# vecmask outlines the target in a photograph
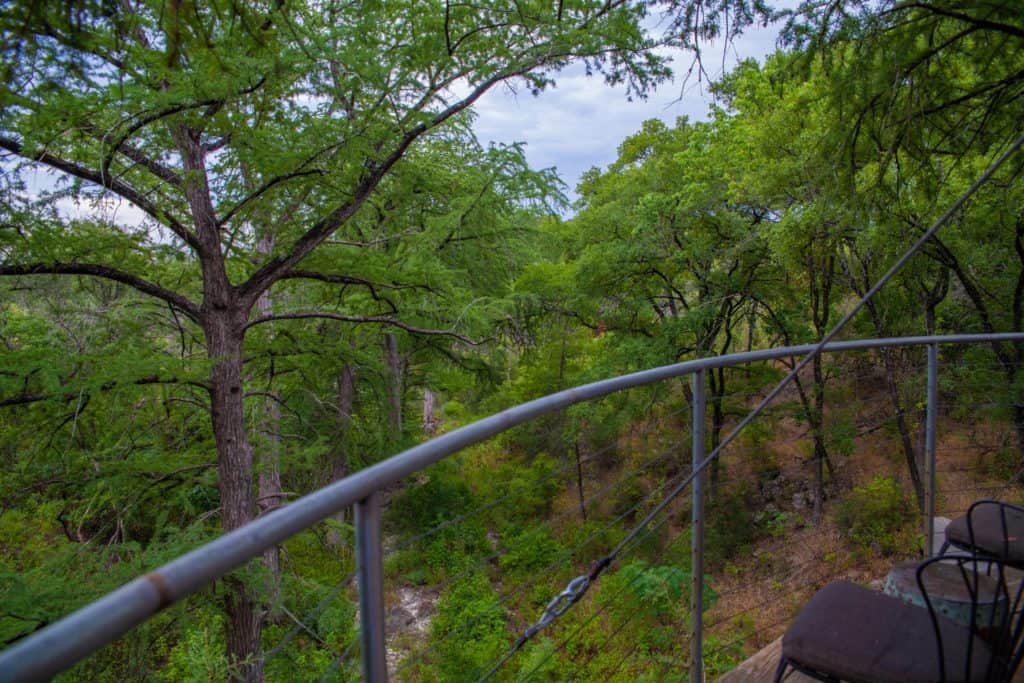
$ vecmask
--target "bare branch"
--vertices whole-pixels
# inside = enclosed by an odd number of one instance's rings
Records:
[[[333,284],[347,284],[363,286],[372,289],[406,290],[408,289],[421,290],[436,294],[440,293],[428,285],[421,284],[389,283],[374,282],[364,278],[353,276],[323,273],[306,270],[292,270],[282,275],[280,279],[310,279]]]

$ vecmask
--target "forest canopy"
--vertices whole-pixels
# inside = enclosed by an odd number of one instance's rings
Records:
[[[229,2],[218,0],[77,0],[61,3],[9,2],[0,12],[0,442],[6,465],[0,487],[0,642],[10,644],[159,563],[441,431],[552,391],[623,372],[713,355],[816,340],[992,161],[1024,131],[1024,16],[1015,2],[805,2],[792,11],[746,0],[635,2]],[[651,421],[651,405],[686,406],[687,389],[584,406],[475,454],[393,492],[387,527],[397,538],[458,516],[458,501],[487,501],[519,482],[547,493],[504,519],[488,518],[443,543],[398,552],[392,570],[402,586],[450,580],[427,636],[442,655],[406,665],[415,680],[456,680],[494,657],[535,604],[499,605],[494,587],[560,556],[573,529],[533,532],[528,522],[552,516],[551,499],[578,494],[582,522],[595,521],[583,493],[625,463],[596,453]],[[343,514],[321,533],[309,532],[71,671],[72,679],[206,676],[253,681],[290,675],[266,655],[284,650],[304,677],[317,675],[349,641],[355,607],[346,598],[284,642],[299,607],[318,603],[351,567],[351,520]],[[472,108],[487,91],[507,83],[542,97],[571,63],[639,98],[670,78],[668,48],[689,51],[701,79],[705,46],[771,20],[784,21],[779,51],[762,63],[745,61],[712,85],[716,100],[706,121],[650,122],[620,143],[614,163],[585,173],[570,217],[564,184],[553,169],[531,169],[521,144],[483,144],[472,131]],[[849,336],[1021,331],[1024,310],[1024,159],[1018,153],[855,321]],[[850,388],[823,358],[796,382],[792,413],[806,427],[809,524],[824,524],[844,475],[850,439],[830,427],[830,394]],[[887,349],[874,358],[895,423],[892,439],[913,505],[924,504],[916,399],[908,393],[906,353]],[[668,632],[689,568],[677,559],[626,564],[610,583],[649,599],[649,649],[673,652]],[[987,392],[993,397],[992,418],[1012,434],[1013,463],[1024,463],[1023,343],[995,343],[970,351],[994,370]],[[709,373],[708,439],[712,449],[745,405],[730,397],[757,395],[779,368]],[[475,648],[457,652],[446,640],[461,618],[480,620]],[[544,484],[572,453],[579,471],[568,489]],[[489,546],[517,549],[455,581]],[[728,468],[715,462],[711,489],[725,493]],[[581,681],[606,677],[600,663],[573,673]],[[590,457],[602,467],[585,476],[581,463]]]

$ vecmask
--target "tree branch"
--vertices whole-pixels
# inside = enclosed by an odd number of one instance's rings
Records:
[[[103,278],[126,284],[143,293],[165,301],[180,310],[197,323],[201,316],[201,310],[198,305],[186,297],[142,278],[108,266],[97,264],[69,262],[70,263],[54,262],[13,265],[0,265],[0,276],[49,275],[83,275]]]
[[[391,283],[374,282],[367,279],[353,276],[323,273],[306,270],[291,270],[282,275],[280,279],[310,279],[333,284],[347,284],[365,286],[372,290],[376,288],[395,290],[404,290],[408,289],[421,290],[436,294],[441,294],[429,285],[417,284]]]
[[[33,156],[29,156],[20,142],[6,137],[0,137],[0,148],[30,161],[41,163],[78,178],[92,182],[117,194],[135,205],[159,223],[167,226],[194,250],[200,251],[199,239],[179,221],[167,212],[160,209],[132,186],[107,174],[103,174],[71,161],[57,157],[46,152]]]
[[[225,98],[211,98],[190,103],[179,103],[139,117],[137,121],[129,126],[127,130],[120,135],[112,145],[110,150],[105,157],[101,166],[101,175],[105,177],[109,176],[109,170],[114,154],[121,150],[123,144],[136,132],[146,126],[167,117],[185,111],[205,107],[215,107],[222,106]],[[250,94],[261,87],[265,83],[266,77],[260,77],[254,85],[242,89],[236,96]]]
[[[266,315],[255,319],[247,323],[246,329],[258,325],[280,320],[319,319],[325,319],[358,324],[376,324],[395,327],[417,335],[450,337],[472,346],[477,346],[487,342],[491,339],[475,340],[450,330],[440,330],[416,327],[388,316],[355,316],[322,312],[297,312]]]
[[[294,244],[288,254],[270,260],[237,289],[241,298],[247,308],[254,304],[259,295],[324,241],[360,209],[386,174],[404,155],[410,146],[421,136],[469,107],[497,83],[525,74],[544,60],[540,59],[535,63],[512,70],[498,73],[479,84],[469,95],[436,114],[428,121],[418,124],[403,135],[389,155],[379,163],[371,165],[368,173],[358,185],[351,198],[315,224]]]
[[[119,151],[130,160],[148,170],[155,176],[177,188],[181,186],[182,179],[173,169],[160,163],[146,154],[140,149],[123,141],[117,149],[111,150],[110,155]],[[92,123],[85,122],[82,127],[91,135],[105,146],[107,134]],[[108,175],[108,169],[105,165],[102,170],[103,175]]]
[[[914,8],[923,10],[941,16],[957,20],[985,30],[995,31],[1019,38],[1024,38],[1024,28],[972,16],[966,13],[938,7],[932,4],[921,2],[909,2],[901,4],[894,8],[895,11]]]
[[[46,394],[37,394],[24,392],[7,398],[0,399],[0,408],[34,403],[51,400],[59,400],[65,403],[80,400],[83,396],[83,392],[73,392]],[[132,380],[129,384],[140,386],[156,384],[179,384],[193,386],[209,392],[209,387],[205,384],[191,380],[180,380],[174,377],[162,378],[156,375],[152,375]],[[116,381],[104,383],[100,388],[101,391],[109,391],[123,383]]]
[[[323,175],[327,172],[322,169],[308,169],[310,170],[298,171],[277,176],[264,183],[263,185],[244,198],[233,207],[221,218],[217,222],[218,227],[224,226],[242,209],[247,205],[258,198],[277,185],[299,177],[310,175]]]

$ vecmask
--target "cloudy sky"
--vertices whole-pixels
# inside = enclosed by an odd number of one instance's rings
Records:
[[[527,91],[514,92],[508,88],[496,88],[483,97],[474,108],[477,115],[474,127],[481,142],[525,142],[528,160],[534,168],[556,167],[574,198],[579,175],[593,166],[603,167],[615,160],[618,144],[627,136],[637,131],[644,120],[657,118],[671,124],[682,115],[694,120],[706,119],[711,99],[705,83],[698,83],[695,76],[683,82],[692,58],[688,54],[677,53],[673,60],[674,81],[664,83],[644,101],[627,101],[624,87],[608,87],[599,76],[587,77],[581,66],[569,68],[557,77],[557,86],[535,97]],[[722,74],[723,59],[726,72],[741,59],[754,58],[760,61],[774,51],[780,25],[750,29],[724,52],[721,43],[705,47],[705,67],[713,79]]]

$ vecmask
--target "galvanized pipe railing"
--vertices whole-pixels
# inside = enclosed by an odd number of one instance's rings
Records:
[[[690,681],[699,682],[703,681],[703,623],[704,519],[704,489],[707,478],[704,472],[693,479],[691,522],[692,526],[691,549],[691,602]],[[694,373],[692,379],[692,468],[698,468],[706,455],[705,434],[706,401],[706,370],[701,370]]]
[[[810,344],[699,359],[634,373],[565,390],[514,407],[425,442],[304,497],[192,551],[135,580],[0,652],[0,681],[43,681],[66,669],[165,608],[217,580],[290,537],[356,504],[364,671],[368,681],[386,681],[379,502],[377,492],[450,455],[534,418],[623,390],[719,368],[805,355],[819,346]],[[899,346],[929,346],[929,461],[934,461],[935,362],[938,345],[1010,342],[1024,341],[1024,332],[993,334],[904,337],[830,342],[822,350],[831,353]],[[703,515],[694,514],[694,603],[692,653],[693,680],[700,680],[702,652],[701,624],[703,581],[701,539]],[[695,378],[693,462],[704,461],[702,392]],[[934,515],[934,464],[927,477],[932,503],[927,515]],[[694,484],[694,504],[697,512],[701,487]]]
[[[379,490],[355,504],[356,549],[357,555],[357,576],[358,580],[364,681],[387,681],[382,535],[381,496]]]
[[[932,343],[928,345],[927,366],[926,428],[924,455],[925,481],[924,518],[924,531],[926,556],[931,558],[935,553],[934,543],[935,529],[934,521],[935,517],[936,459],[936,426],[938,402],[938,344]]]

